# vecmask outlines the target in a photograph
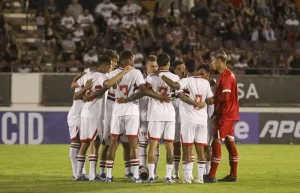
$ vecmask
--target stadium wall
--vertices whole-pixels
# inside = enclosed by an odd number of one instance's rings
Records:
[[[70,88],[70,83],[75,75],[67,74],[63,75],[49,74],[16,74],[0,74],[0,144],[66,144],[70,142],[69,137],[67,121],[67,114],[72,102],[72,92]],[[292,88],[300,82],[300,77],[261,77],[238,77],[239,83],[238,83],[241,107],[240,120],[235,125],[235,135],[237,143],[248,144],[300,144],[300,108],[296,108],[299,102],[299,92]]]

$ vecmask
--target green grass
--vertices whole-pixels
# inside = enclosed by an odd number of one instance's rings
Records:
[[[261,192],[266,193],[291,193],[300,192],[300,146],[292,145],[238,145],[240,159],[238,173],[239,183],[194,184],[172,184],[168,185],[161,181],[151,184],[135,184],[124,179],[124,167],[122,159],[122,148],[118,148],[117,156],[113,172],[116,182],[112,183],[94,182],[77,182],[71,180],[71,168],[68,156],[69,145],[43,145],[35,146],[27,145],[19,146],[15,145],[11,146],[5,145],[0,145],[0,192],[7,193],[23,192],[26,193],[103,193],[116,192],[129,193],[137,192],[146,193],[168,193],[191,193],[195,192],[200,193],[218,193],[253,192],[257,193]],[[229,169],[226,149],[223,146],[223,157],[216,177],[222,177],[227,174]],[[165,176],[165,155],[164,147],[161,145],[161,155],[159,165],[159,175]],[[197,173],[195,164],[194,171],[194,176]]]

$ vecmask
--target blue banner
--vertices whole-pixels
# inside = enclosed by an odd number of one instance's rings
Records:
[[[66,144],[70,143],[70,139],[67,121],[67,112],[0,112],[0,144]],[[257,144],[259,141],[259,113],[241,113],[240,116],[241,119],[235,125],[235,139],[241,143],[248,144]]]

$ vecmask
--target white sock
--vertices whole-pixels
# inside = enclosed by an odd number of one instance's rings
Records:
[[[89,175],[89,179],[91,180],[95,180],[96,176],[96,169],[98,157],[96,154],[90,154],[89,157],[90,166]]]
[[[171,179],[172,172],[173,168],[173,164],[167,164],[166,167],[166,178],[170,178]]]
[[[157,167],[160,155],[160,152],[159,145],[156,150],[155,157],[155,170],[154,171],[156,175]]]
[[[105,173],[106,161],[102,160],[100,160],[100,173],[99,171],[100,175],[104,173]]]
[[[146,166],[147,154],[147,142],[140,142],[139,149],[139,155],[140,161],[140,165],[145,166]]]
[[[154,179],[155,175],[154,172],[155,164],[148,164],[149,175],[149,179],[152,178]]]
[[[208,175],[210,171],[211,165],[211,161],[206,161],[206,165],[205,174]]]
[[[74,178],[75,176],[76,178],[77,173],[76,175],[77,171],[77,157],[79,150],[81,144],[79,143],[71,143],[71,145],[69,155],[71,162],[72,170]]]
[[[194,160],[194,156],[191,156],[191,163],[190,167],[191,171],[190,170],[191,174],[191,179],[193,179],[193,172]]]
[[[139,159],[132,159],[131,161],[131,165],[132,171],[134,178],[138,179],[139,177]]]
[[[199,179],[203,181],[203,177],[205,170],[206,163],[205,165],[205,163],[207,162],[203,161],[198,161],[198,179]]]
[[[184,162],[183,163],[183,169],[184,175],[184,179],[188,179],[190,176],[189,177],[188,163]]]
[[[181,156],[174,156],[173,163],[174,169],[174,173],[178,178],[179,176],[179,167]]]
[[[127,175],[131,173],[131,161],[124,161],[125,169],[125,174]]]
[[[187,173],[188,173],[190,179],[193,179],[193,172],[192,167],[193,169],[192,164],[194,163],[191,162],[189,163],[187,163],[187,167],[188,171]]]
[[[85,160],[85,155],[77,155],[77,167],[76,178],[77,178],[81,177],[83,173],[82,172],[84,166]]]
[[[108,178],[112,178],[112,171],[114,163],[115,162],[111,160],[107,160],[106,163],[107,172],[106,175]]]

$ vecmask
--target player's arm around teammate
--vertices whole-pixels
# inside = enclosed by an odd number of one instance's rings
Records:
[[[93,84],[93,80],[91,79],[89,79],[84,86],[79,92],[74,93],[73,98],[73,100],[78,100],[82,99],[82,98],[88,90],[92,88]]]

